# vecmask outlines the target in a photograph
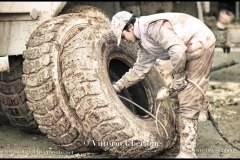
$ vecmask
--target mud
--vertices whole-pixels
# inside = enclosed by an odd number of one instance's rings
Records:
[[[69,152],[60,148],[50,141],[48,139],[44,134],[34,134],[26,133],[11,125],[0,110],[0,158],[80,158],[78,159],[87,158],[113,158],[113,156],[108,153],[103,151],[99,152],[77,153]],[[232,142],[240,148],[240,136],[239,132],[240,126],[240,118],[238,114],[240,111],[240,81],[240,69],[239,71],[240,64],[211,73],[211,79],[207,95],[216,114],[216,118],[219,124],[219,127],[228,138]],[[210,121],[199,122],[198,137],[196,150],[198,158],[240,158],[240,151],[233,148],[222,139],[212,125]],[[220,49],[216,49],[213,66],[232,59],[240,63],[239,54],[240,51],[236,50],[226,56]],[[178,153],[178,145],[175,146],[155,158],[174,158]]]

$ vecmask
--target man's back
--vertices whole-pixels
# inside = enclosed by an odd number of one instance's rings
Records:
[[[141,32],[145,32],[145,34],[150,32],[152,32],[148,30],[150,24],[158,20],[169,20],[172,25],[174,31],[180,39],[182,39],[186,46],[189,43],[196,41],[200,41],[204,44],[203,48],[207,48],[213,44],[216,40],[214,35],[211,31],[203,22],[196,18],[190,15],[183,13],[179,13],[167,12],[165,13],[160,13],[147,16],[143,16],[139,18],[139,25]]]

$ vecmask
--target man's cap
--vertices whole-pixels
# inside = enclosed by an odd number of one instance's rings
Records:
[[[132,18],[133,14],[129,13],[131,12],[124,11],[123,11],[116,13],[112,18],[111,24],[111,28],[114,34],[117,38],[117,46],[119,46],[120,45],[121,37],[122,32],[124,28],[131,18]]]

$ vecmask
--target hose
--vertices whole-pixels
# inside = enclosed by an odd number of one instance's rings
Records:
[[[230,145],[234,148],[238,150],[240,150],[240,148],[236,146],[229,140],[228,139],[219,128],[218,125],[218,124],[215,118],[214,117],[214,113],[212,109],[210,110],[208,109],[209,120],[210,120],[212,124],[215,128],[220,136]],[[202,94],[205,99],[207,99],[204,93],[204,92],[200,86],[193,81],[189,79],[186,80],[191,83],[195,86],[195,87],[199,89],[199,90]],[[208,101],[208,105],[212,108],[212,107]]]
[[[158,117],[159,109],[162,104],[162,102],[159,102],[159,106],[158,104],[156,114],[155,122],[158,133],[160,134],[160,131],[157,123],[158,119]],[[162,125],[165,132],[166,133],[167,133],[166,135],[168,140],[168,134],[165,128],[162,124],[161,127]]]
[[[157,119],[157,114],[158,116],[159,109],[162,104],[162,102],[159,102],[161,103],[157,106],[156,117],[151,113],[139,105],[132,101],[128,99],[127,98],[120,95],[118,95],[118,97],[123,99],[131,103],[148,114],[153,118],[155,119],[155,121],[157,129],[159,135],[161,136],[160,130],[159,130],[157,122],[158,123],[159,123],[163,129],[167,137],[168,140],[169,136],[169,135],[166,129],[162,123]]]

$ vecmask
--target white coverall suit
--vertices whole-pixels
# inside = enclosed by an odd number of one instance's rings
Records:
[[[143,79],[146,73],[148,73],[152,66],[161,55],[168,54],[172,65],[172,69],[173,77],[184,74],[190,79],[200,86],[205,93],[208,86],[210,69],[212,65],[213,54],[216,40],[214,35],[210,29],[201,21],[196,18],[186,14],[180,13],[161,13],[137,18],[134,24],[134,34],[140,41],[140,49],[137,60],[133,67],[126,73],[122,77],[118,82],[122,83],[126,88],[134,84]],[[196,157],[195,150],[197,133],[197,121],[204,102],[204,97],[200,91],[193,84],[188,83],[186,87],[177,94],[180,106],[179,111],[180,152],[178,157]],[[172,30],[162,25],[166,21],[170,22],[172,26]]]

